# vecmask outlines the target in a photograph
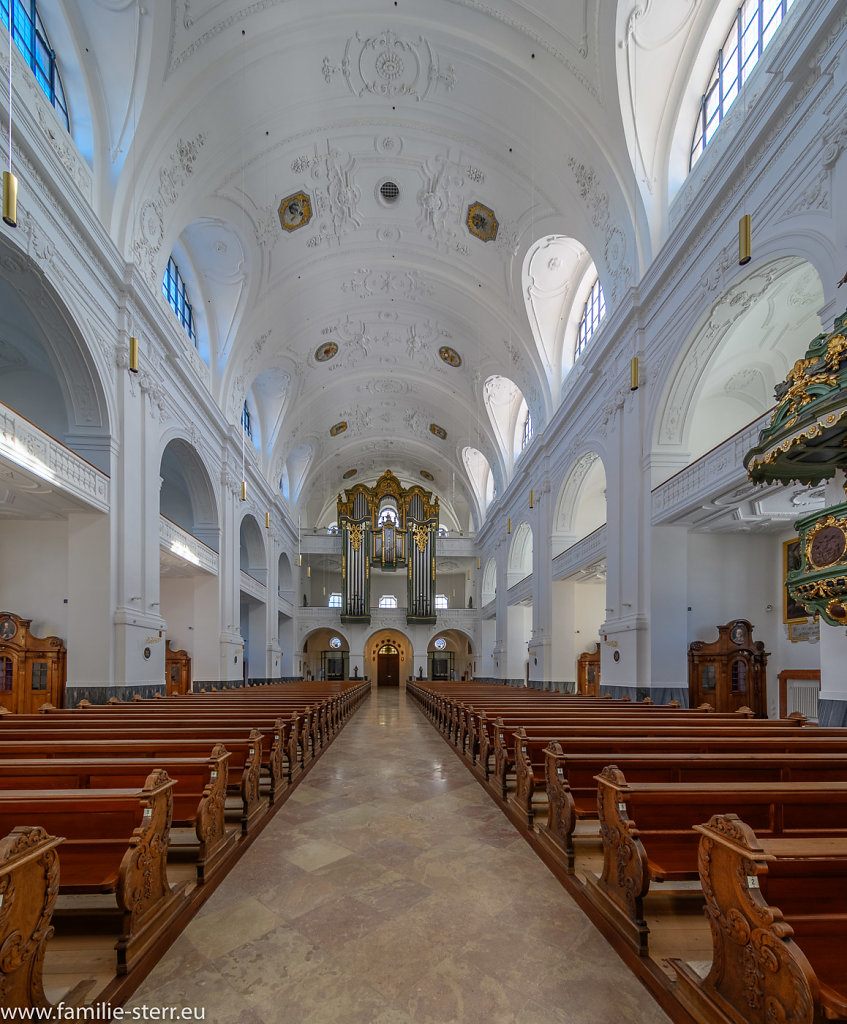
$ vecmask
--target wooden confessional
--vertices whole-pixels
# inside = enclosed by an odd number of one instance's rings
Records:
[[[600,643],[597,641],[594,652],[585,652],[578,657],[577,664],[577,694],[595,697],[599,695],[600,671]]]
[[[48,702],[56,707],[63,708],[66,677],[66,650],[61,639],[55,636],[35,637],[30,630],[31,621],[12,613],[0,613],[0,707],[14,713],[32,713]]]
[[[165,652],[166,696],[190,693],[191,685],[191,659],[185,650],[172,651],[170,647],[170,641],[168,641]]]
[[[719,712],[735,711],[742,706],[749,706],[757,717],[766,717],[766,668],[768,655],[761,641],[752,641],[753,626],[746,620],[733,620],[724,625],[718,626],[719,638],[713,642],[695,641],[690,644],[688,653],[689,671],[689,706],[696,707],[706,701]]]

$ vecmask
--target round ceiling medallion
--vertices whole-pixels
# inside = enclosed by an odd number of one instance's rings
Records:
[[[392,204],[396,202],[400,194],[400,189],[396,182],[390,179],[382,182],[379,187],[379,194],[384,202],[388,204]]]
[[[338,345],[334,342],[330,341],[323,344],[316,349],[314,354],[316,361],[321,362],[329,361],[331,359],[338,353]]]
[[[343,474],[343,479],[350,479],[358,473],[357,469],[350,469]]]
[[[439,356],[444,362],[453,367],[459,367],[462,365],[462,361],[461,357],[456,350],[448,346],[442,346],[439,350]]]
[[[340,421],[334,425],[330,429],[330,436],[334,437],[346,431],[348,425],[346,421]]]
[[[425,470],[421,470],[420,473],[421,477],[429,481],[434,481],[434,476],[430,472]]]
[[[447,436],[446,430],[442,427],[434,423],[431,423],[429,428],[431,432],[437,437],[443,440],[445,440]]]

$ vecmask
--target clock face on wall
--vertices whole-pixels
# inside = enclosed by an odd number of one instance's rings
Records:
[[[15,634],[17,630],[15,621],[10,616],[4,616],[0,621],[0,640],[7,641],[11,639]]]

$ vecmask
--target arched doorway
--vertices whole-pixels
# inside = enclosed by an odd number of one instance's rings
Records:
[[[393,686],[402,687],[413,671],[413,650],[412,643],[406,635],[398,630],[387,628],[383,628],[378,630],[369,637],[364,646],[364,676],[378,686]]]
[[[378,686],[399,686],[399,666],[400,656],[398,648],[392,643],[387,642],[380,647],[377,653],[377,680]]]

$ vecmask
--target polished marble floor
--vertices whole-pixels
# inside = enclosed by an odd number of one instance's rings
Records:
[[[383,690],[372,693],[126,1006],[203,1007],[211,1024],[411,1024],[658,1024],[667,1018],[403,691]]]

